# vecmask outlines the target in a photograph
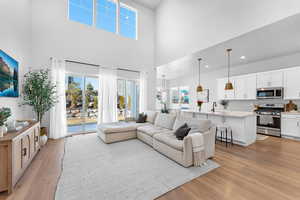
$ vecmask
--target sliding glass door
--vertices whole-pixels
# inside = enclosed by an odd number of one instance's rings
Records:
[[[136,118],[138,114],[139,102],[139,87],[138,82],[134,80],[118,79],[118,120],[121,121],[132,119]]]
[[[82,76],[71,74],[66,75],[66,103],[67,117],[68,133],[72,134],[77,133],[95,132],[96,130],[98,115],[98,77],[86,76]]]

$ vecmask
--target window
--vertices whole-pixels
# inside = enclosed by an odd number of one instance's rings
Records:
[[[137,14],[135,10],[123,4],[121,4],[120,9],[120,30],[119,28],[120,35],[134,39],[136,39],[136,24]]]
[[[84,24],[91,25],[93,24],[93,0],[69,0],[69,19],[73,21],[79,22]]]
[[[94,26],[97,28],[105,30],[114,33],[116,33],[128,38],[137,39],[137,12],[134,8],[130,8],[130,7],[122,3],[117,3],[117,0],[69,0],[69,18],[70,20],[89,25]]]
[[[110,0],[96,0],[96,13],[97,11],[96,20],[96,27],[102,29],[106,30],[110,32],[116,33],[116,27],[117,9],[117,5],[114,1]]]

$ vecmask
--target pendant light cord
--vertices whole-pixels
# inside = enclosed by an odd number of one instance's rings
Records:
[[[200,58],[198,59],[199,63],[199,72],[198,70],[199,74],[199,85],[201,85],[200,80],[201,82],[200,75],[201,61],[203,59]]]
[[[231,63],[230,56],[230,52],[233,50],[231,49],[227,49],[228,55],[228,82],[230,82],[230,77],[229,79],[230,75],[230,66],[231,68],[230,63]]]

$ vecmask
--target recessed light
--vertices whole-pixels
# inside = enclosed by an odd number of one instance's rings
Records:
[[[205,65],[205,68],[209,68],[209,65]]]
[[[241,56],[240,59],[242,59],[242,60],[246,59],[246,56]]]

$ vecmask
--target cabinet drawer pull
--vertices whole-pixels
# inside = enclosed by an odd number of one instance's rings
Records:
[[[23,148],[22,156],[25,157],[27,154],[27,148]]]
[[[38,142],[39,138],[38,136],[35,136],[35,142]]]

